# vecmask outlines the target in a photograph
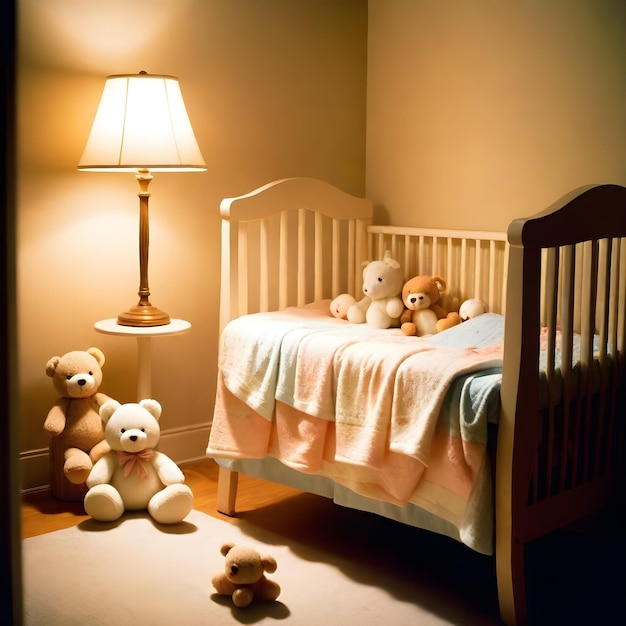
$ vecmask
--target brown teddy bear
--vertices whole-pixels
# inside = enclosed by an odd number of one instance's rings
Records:
[[[461,323],[461,318],[457,312],[448,313],[439,303],[441,296],[447,288],[444,278],[420,275],[412,278],[405,282],[402,291],[402,299],[406,308],[401,317],[401,331],[408,336],[422,336],[431,335]]]
[[[219,551],[225,558],[225,569],[213,577],[212,584],[219,595],[230,595],[235,606],[241,608],[249,606],[253,599],[269,601],[275,600],[280,595],[280,586],[275,582],[267,579],[264,572],[273,573],[277,568],[277,561],[272,556],[263,556],[254,548],[247,546],[237,546],[232,543],[224,543]]]
[[[48,413],[43,426],[44,430],[50,437],[49,451],[51,492],[57,499],[72,501],[82,501],[87,490],[85,482],[95,462],[111,450],[106,442],[99,412],[100,406],[111,398],[98,391],[102,381],[102,368],[105,362],[104,354],[98,348],[92,347],[85,351],[71,351],[62,356],[54,356],[47,362],[46,373],[60,397]]]

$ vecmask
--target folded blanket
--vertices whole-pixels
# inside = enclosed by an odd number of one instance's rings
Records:
[[[220,343],[218,366],[222,373],[225,384],[234,395],[267,419],[272,419],[281,353],[283,342],[290,332],[300,333],[304,329],[329,326],[336,326],[337,320],[330,315],[328,299],[305,307],[296,308],[292,307],[279,312],[261,313],[240,317],[229,322],[222,333]]]
[[[503,347],[498,345],[481,348],[440,348],[427,352],[420,352],[406,359],[398,369],[395,379],[389,440],[389,449],[394,452],[413,457],[428,465],[430,445],[445,396],[454,380],[461,375],[478,370],[502,366]]]
[[[335,355],[334,368],[336,380],[336,393],[335,412],[337,447],[336,459],[345,463],[381,468],[388,448],[389,433],[397,372],[406,360],[417,354],[429,354],[437,349],[418,338],[392,337],[374,338],[345,346]]]

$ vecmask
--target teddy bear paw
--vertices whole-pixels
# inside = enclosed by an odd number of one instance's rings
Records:
[[[193,507],[193,495],[191,490],[187,485],[181,484],[167,486],[152,497],[148,505],[148,510],[152,518],[157,522],[163,524],[173,524],[181,522],[189,513]]]
[[[253,597],[253,592],[248,588],[239,588],[234,591],[232,595],[233,604],[238,607],[242,608],[246,607],[251,604]]]
[[[81,451],[70,454],[66,453],[66,460],[63,467],[64,474],[69,481],[74,484],[82,484],[86,481],[93,466],[91,460],[87,454]]]
[[[416,336],[417,334],[417,328],[415,324],[411,322],[404,322],[401,326],[401,330],[404,335],[409,336]]]
[[[92,487],[85,496],[84,505],[86,513],[98,521],[109,522],[114,521],[120,518],[125,510],[123,501],[118,491],[111,484],[102,484]]]

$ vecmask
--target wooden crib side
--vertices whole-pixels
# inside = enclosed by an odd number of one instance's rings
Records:
[[[446,281],[448,288],[444,297],[449,310],[456,309],[463,301],[473,298],[480,300],[489,312],[504,314],[506,305],[508,246],[506,233],[496,232],[372,225],[368,229],[368,259],[382,258],[385,251],[389,250],[393,258],[399,261],[404,270],[406,279],[419,275],[440,276]]]
[[[496,488],[496,562],[501,615],[507,625],[526,623],[524,547],[528,542],[605,506],[618,487],[624,467],[624,405],[626,337],[626,189],[612,184],[577,190],[540,215],[512,222],[508,234],[510,245],[503,374],[495,476]],[[540,363],[540,345],[545,351],[545,357]]]

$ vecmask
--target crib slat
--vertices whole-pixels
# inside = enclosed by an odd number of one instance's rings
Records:
[[[469,270],[467,264],[467,241],[464,237],[461,240],[461,257],[460,280],[460,287],[463,293],[467,293],[468,287],[468,278]]]
[[[611,308],[611,266],[612,240],[601,240],[599,244],[599,253],[597,299],[598,310],[596,316],[597,320],[599,341],[598,352],[599,373],[600,377],[599,390],[599,411],[594,436],[595,440],[593,478],[601,474],[602,449],[604,438],[607,393],[610,373],[608,359],[609,328]]]
[[[331,294],[334,296],[340,293],[340,261],[341,257],[340,253],[341,249],[340,230],[340,223],[338,219],[333,219],[332,222],[332,265],[331,269],[332,273],[331,280]]]
[[[355,283],[354,292],[355,297],[359,300],[362,295],[362,286],[360,266],[358,263],[369,258],[366,253],[368,243],[367,225],[365,221],[361,220],[354,220],[355,229],[353,241],[354,242],[350,256],[353,269]]]
[[[573,483],[573,476],[568,484],[568,457],[567,452],[570,433],[571,415],[570,410],[572,399],[572,360],[574,329],[573,318],[574,285],[575,253],[574,246],[564,246],[562,250],[562,269],[560,285],[561,301],[560,309],[562,313],[560,318],[561,322],[561,373],[563,381],[563,430],[561,440],[560,490],[563,491],[567,485]]]
[[[588,480],[591,460],[592,432],[591,420],[593,415],[592,409],[594,365],[594,337],[596,326],[596,316],[597,294],[596,284],[598,268],[598,241],[585,242],[586,256],[585,276],[586,292],[588,297],[583,316],[585,323],[582,335],[584,356],[583,360],[587,368],[585,415],[585,446],[583,472],[584,480]]]
[[[268,296],[269,294],[269,265],[268,252],[269,248],[268,243],[268,220],[264,219],[260,221],[259,259],[259,311],[269,311],[269,305]]]
[[[298,227],[297,234],[297,296],[296,302],[299,307],[306,303],[306,247],[307,243],[306,220],[306,211],[303,209],[298,209],[298,219],[297,223]]]
[[[495,310],[496,282],[496,267],[497,269],[496,261],[497,259],[496,254],[496,246],[494,241],[490,241],[489,244],[488,283],[488,291],[487,306],[488,310]]]
[[[241,223],[237,235],[238,240],[237,253],[239,278],[238,283],[238,305],[239,311],[246,312],[249,310],[248,301],[248,277],[247,268],[248,266],[247,223]]]
[[[279,303],[279,308],[282,309],[288,305],[288,290],[289,248],[288,217],[287,213],[281,213],[279,224],[279,287],[278,291]]]
[[[348,288],[349,292],[356,297],[359,288],[358,283],[360,279],[356,267],[356,225],[355,221],[350,220],[348,224],[348,246],[347,244],[349,261],[348,270]],[[338,292],[333,292],[334,296]]]
[[[323,236],[323,216],[319,213],[315,213],[314,246],[314,299],[318,301],[323,299],[323,247],[324,243]]]
[[[558,402],[558,382],[555,375],[556,339],[557,331],[557,301],[559,262],[558,249],[551,248],[547,251],[546,260],[546,280],[544,284],[545,294],[545,304],[547,344],[546,375],[547,398],[548,404],[548,426],[547,457],[545,466],[546,494],[552,495],[552,474],[554,458],[555,430],[555,407]]]

